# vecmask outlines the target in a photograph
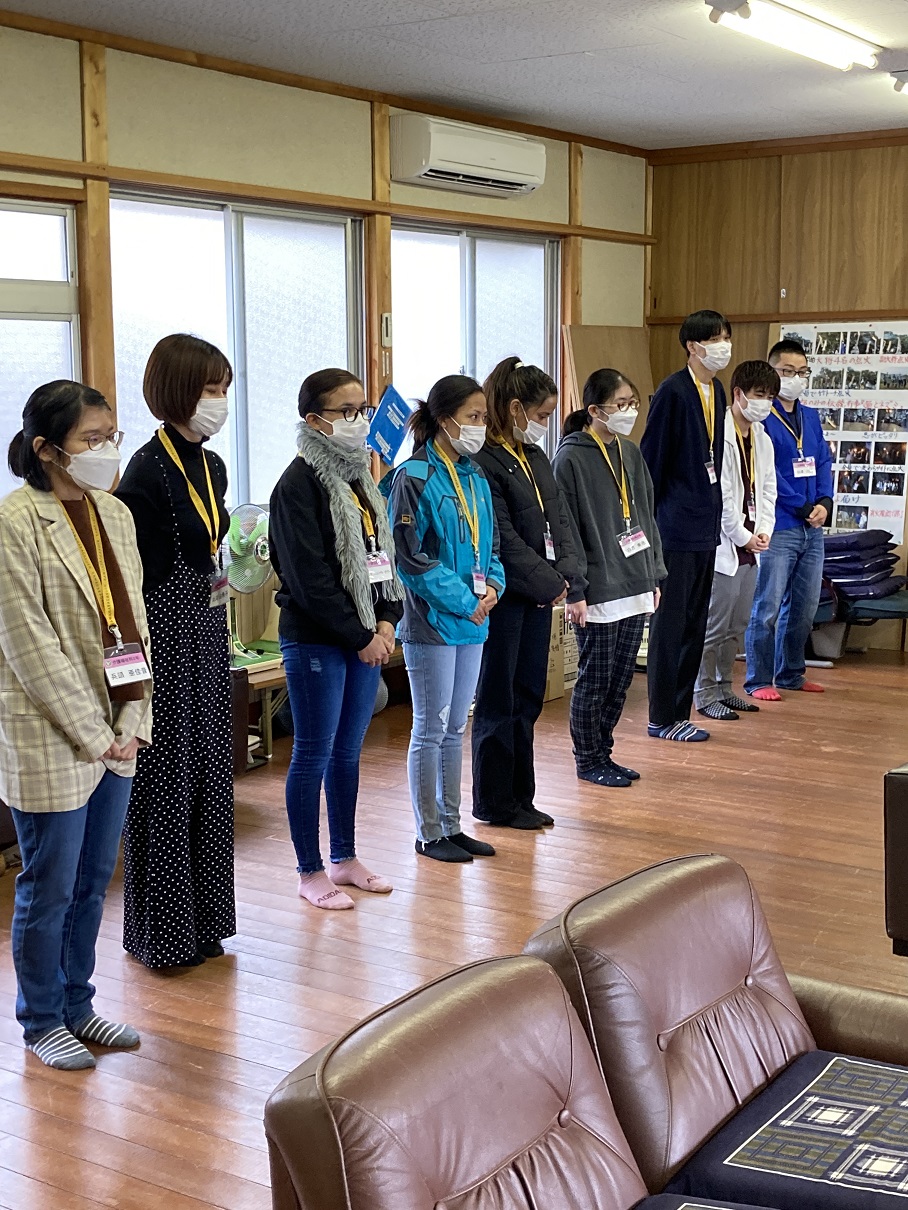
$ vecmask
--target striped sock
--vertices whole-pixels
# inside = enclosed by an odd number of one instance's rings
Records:
[[[702,742],[710,738],[709,732],[701,728],[696,727],[688,722],[679,722],[665,726],[660,726],[653,724],[648,724],[648,733],[650,737],[679,742]]]
[[[95,1013],[73,1028],[73,1033],[77,1039],[105,1047],[120,1049],[129,1049],[139,1045],[140,1036],[131,1026],[109,1022],[101,1018]]]
[[[95,1068],[95,1059],[74,1035],[62,1025],[48,1032],[35,1041],[27,1043],[27,1049],[31,1050],[46,1065],[51,1068],[69,1071]]]

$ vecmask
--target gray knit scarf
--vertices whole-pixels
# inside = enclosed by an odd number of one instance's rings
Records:
[[[385,600],[403,600],[405,593],[395,569],[394,542],[387,514],[387,506],[371,475],[369,453],[364,449],[349,451],[342,449],[303,420],[298,427],[298,449],[300,455],[326,489],[335,535],[336,551],[341,567],[341,584],[353,600],[360,620],[366,629],[375,631],[376,623],[373,601],[373,586]],[[349,489],[354,482],[374,514],[378,547],[389,555],[394,571],[394,579],[374,585],[370,584],[364,556],[362,519]]]

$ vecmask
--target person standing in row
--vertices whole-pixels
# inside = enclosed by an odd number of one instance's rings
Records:
[[[110,406],[97,391],[73,381],[55,381],[38,388],[25,404],[23,426],[9,447],[9,471],[27,484],[0,502],[0,795],[11,808],[23,863],[16,881],[11,937],[18,992],[16,1011],[28,1047],[49,1067],[72,1071],[96,1066],[84,1042],[124,1049],[137,1045],[140,1037],[131,1027],[105,1021],[94,1013],[91,978],[106,891],[114,871],[139,747],[151,742],[149,639],[141,590],[142,575],[133,522],[128,510],[108,494],[117,474],[122,433],[116,431]]]
[[[756,584],[758,559],[765,556],[775,524],[776,479],[773,446],[763,427],[779,388],[779,375],[766,361],[749,361],[737,366],[732,377],[732,402],[725,419],[722,477],[723,505],[721,541],[717,554],[703,655],[695,692],[695,705],[701,714],[715,721],[738,721],[741,712],[756,712],[759,707],[734,695],[732,677],[735,660],[750,618]]]
[[[633,385],[616,370],[605,368],[593,373],[584,386],[583,407],[571,413],[564,422],[564,437],[554,458],[555,476],[567,502],[580,552],[580,570],[589,583],[583,598],[566,606],[568,618],[574,625],[579,654],[578,678],[571,697],[570,726],[578,778],[597,785],[624,789],[640,777],[637,771],[613,761],[614,731],[623,710],[636,663],[646,618],[659,608],[659,582],[666,576],[659,531],[655,522],[652,482],[638,446],[628,440],[639,413]]]
[[[557,402],[557,388],[550,375],[511,356],[497,365],[483,386],[488,408],[487,442],[474,457],[489,482],[499,530],[500,556],[508,586],[507,594],[489,616],[489,634],[484,647],[472,723],[473,816],[489,824],[529,830],[554,824],[551,816],[535,808],[534,726],[543,708],[553,605],[583,598],[586,583],[580,575],[568,515],[549,462],[540,445]]]
[[[485,443],[487,407],[480,385],[467,376],[452,375],[439,380],[409,419],[415,452],[394,471],[390,492],[390,510],[400,577],[407,591],[400,631],[413,702],[413,727],[408,757],[409,784],[417,831],[416,852],[443,862],[471,862],[474,856],[494,856],[494,848],[463,833],[460,816],[463,737],[476,687],[489,626],[488,618],[506,584],[498,552],[498,532],[489,484],[482,472],[471,460]]]
[[[403,588],[396,574],[393,541],[384,502],[373,480],[365,442],[373,409],[367,405],[362,382],[346,369],[324,369],[305,378],[299,393],[299,453],[277,483],[270,503],[270,539],[273,564],[279,579],[280,637],[294,726],[293,751],[286,784],[286,802],[291,835],[298,860],[299,895],[318,909],[353,909],[354,901],[342,888],[350,885],[372,893],[390,893],[391,882],[367,869],[355,855],[355,822],[362,744],[373,713],[381,672],[395,646],[395,628],[403,613]],[[330,875],[326,874],[319,843],[320,799],[324,782],[330,839]]]
[[[831,454],[817,411],[798,402],[809,383],[810,369],[803,347],[795,340],[782,340],[770,350],[769,361],[780,377],[780,392],[766,421],[766,431],[773,444],[778,491],[775,528],[768,550],[761,556],[754,605],[746,640],[747,676],[744,689],[757,700],[775,702],[782,700],[779,690],[821,693],[824,687],[806,678],[805,649],[820,600],[824,554],[823,526],[827,524],[832,510],[833,483]]]
[[[229,521],[224,502],[227,486],[226,466],[218,454],[204,450],[205,442],[221,430],[229,414],[226,393],[232,379],[231,365],[218,348],[194,336],[176,333],[159,341],[146,366],[143,388],[147,407],[164,426],[131,459],[116,494],[133,514],[144,571],[144,591],[156,671],[154,747],[141,753],[126,824],[124,859],[124,948],[150,968],[193,966],[223,954],[222,940],[235,933],[232,736],[226,579],[218,554]]]
[[[721,314],[707,309],[691,314],[680,327],[679,340],[687,355],[687,367],[665,379],[653,397],[640,447],[651,474],[654,490],[656,523],[661,533],[666,570],[660,609],[651,622],[648,648],[649,736],[678,743],[708,741],[710,732],[689,723],[695,683],[701,660],[722,514],[721,477],[724,447],[725,391],[715,375],[729,364],[731,353],[731,326]]]

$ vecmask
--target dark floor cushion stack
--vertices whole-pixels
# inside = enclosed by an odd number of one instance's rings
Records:
[[[892,575],[899,557],[895,552],[895,544],[889,531],[876,529],[851,533],[829,535],[825,537],[824,577],[844,599],[848,600],[881,599],[896,593],[906,585],[905,577]]]

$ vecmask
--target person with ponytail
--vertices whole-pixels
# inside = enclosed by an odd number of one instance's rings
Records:
[[[347,370],[331,368],[308,375],[299,391],[298,453],[279,481],[271,497],[270,530],[272,560],[279,579],[280,635],[294,727],[293,753],[286,784],[287,814],[298,863],[299,895],[317,909],[353,909],[355,900],[342,888],[353,887],[372,894],[392,891],[389,880],[370,871],[356,856],[355,823],[361,750],[374,709],[382,669],[395,647],[395,628],[403,613],[403,588],[396,574],[392,537],[384,502],[371,475],[369,454],[364,445],[372,413],[359,378]],[[330,874],[326,874],[318,840],[322,784],[326,794],[330,845]]]
[[[489,618],[489,635],[484,647],[472,724],[473,816],[490,824],[529,831],[555,823],[551,816],[535,808],[534,727],[543,707],[553,606],[566,599],[577,602],[584,599],[586,583],[579,570],[566,506],[557,486],[549,461],[540,446],[557,403],[557,388],[550,375],[511,356],[494,367],[483,387],[488,409],[487,440],[475,458],[489,482],[500,535],[500,555],[509,590]]]
[[[63,379],[37,388],[25,405],[22,428],[9,447],[9,470],[26,484],[0,501],[0,796],[12,810],[23,866],[16,881],[11,936],[18,991],[16,1013],[28,1048],[50,1067],[65,1070],[89,1069],[96,1063],[85,1043],[117,1048],[134,1048],[140,1037],[131,1027],[105,1021],[94,1012],[91,978],[106,891],[114,871],[139,749],[151,743],[151,682],[148,629],[142,595],[142,570],[130,511],[108,493],[118,474],[121,437],[106,399],[94,389]]]
[[[204,446],[227,422],[231,365],[219,348],[191,334],[173,334],[162,339],[150,353],[142,388],[151,416],[162,425],[130,460],[116,493],[134,516],[144,571],[144,590],[156,667],[154,747],[141,755],[126,824],[124,850],[124,948],[150,969],[195,966],[225,953],[221,942],[235,933],[234,866],[234,807],[229,637],[226,606],[228,592],[219,549],[230,522],[225,505],[228,472],[222,459]]]
[[[566,613],[574,626],[579,652],[579,674],[571,697],[570,726],[578,778],[604,787],[627,788],[640,773],[613,760],[614,730],[620,718],[632,678],[647,616],[659,608],[659,582],[665,575],[660,536],[654,517],[653,484],[638,446],[629,439],[638,415],[635,387],[625,376],[613,369],[599,369],[590,376],[584,387],[582,408],[571,413],[564,423],[564,438],[554,459],[555,477],[564,494],[573,523],[582,572],[588,582],[585,599],[567,604]]]
[[[412,456],[394,471],[389,504],[400,576],[407,591],[400,631],[413,702],[413,725],[408,757],[408,776],[417,832],[416,853],[444,862],[465,863],[477,856],[494,856],[494,848],[463,833],[460,816],[463,737],[476,687],[491,614],[506,585],[498,550],[498,532],[490,487],[483,473],[471,459],[482,449],[486,435],[487,403],[479,384],[468,376],[450,375],[437,382],[409,419],[415,447]]]

